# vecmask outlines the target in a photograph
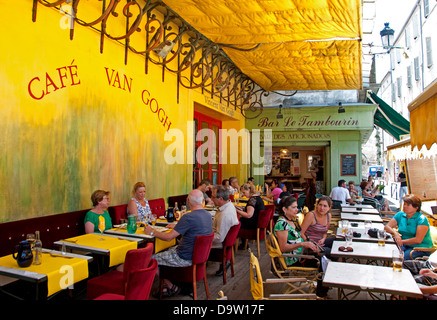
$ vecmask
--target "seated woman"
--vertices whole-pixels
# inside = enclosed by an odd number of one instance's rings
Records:
[[[330,259],[330,254],[332,246],[332,242],[336,239],[332,238],[327,239],[329,225],[331,220],[331,215],[330,211],[332,206],[332,200],[328,196],[323,196],[316,200],[315,207],[314,211],[311,211],[305,215],[304,221],[302,223],[302,238],[305,240],[312,241],[323,247],[325,256]]]
[[[252,184],[246,183],[241,186],[241,193],[249,199],[245,208],[244,209],[240,207],[236,207],[237,214],[241,215],[240,223],[241,221],[241,225],[240,229],[257,229],[259,212],[265,209],[264,203],[260,195],[256,192],[255,188]],[[245,246],[243,242],[241,242],[241,246]]]
[[[277,181],[276,180],[272,180],[272,181],[270,184],[270,186],[267,182],[265,185],[266,193],[266,197],[263,199],[271,203],[276,204],[279,197],[282,192],[282,190],[278,185]]]
[[[360,187],[362,191],[362,195],[363,199],[369,201],[374,202],[380,205],[382,211],[391,211],[388,201],[380,195],[377,194],[378,191],[376,191],[377,187],[376,186],[373,190],[369,190],[371,189],[370,183],[366,181],[362,181],[364,182],[361,182]]]
[[[147,223],[152,220],[152,213],[148,202],[145,198],[146,190],[145,184],[142,182],[137,182],[134,186],[132,192],[133,197],[131,199],[128,204],[127,211],[128,215],[133,215],[137,217],[136,220],[145,223]]]
[[[421,214],[421,202],[420,198],[412,194],[403,197],[404,204],[403,207],[403,211],[398,212],[388,223],[385,227],[386,231],[392,234],[393,238],[401,248],[404,253],[404,260],[409,260],[431,255],[429,251],[414,251],[411,258],[409,253],[415,248],[432,248],[433,246],[430,230],[430,226],[427,217]],[[398,228],[397,231],[393,228]]]
[[[348,184],[348,188],[351,198],[354,199],[358,197],[359,195],[359,193],[355,185],[354,181],[349,181]]]
[[[99,217],[103,217],[105,220],[105,230],[112,228],[112,223],[111,218],[107,210],[109,206],[110,200],[109,196],[110,192],[102,190],[97,190],[92,193],[91,200],[94,208],[87,212],[84,220],[85,226],[85,233],[89,233],[100,232],[98,228],[99,224]]]
[[[279,247],[282,253],[294,254],[298,255],[303,254],[303,249],[308,249],[314,252],[316,251],[316,246],[313,242],[304,240],[301,233],[301,228],[299,224],[297,216],[298,212],[298,208],[297,201],[293,196],[282,198],[278,206],[280,216],[277,221],[274,228],[274,233],[277,238]],[[314,259],[307,259],[301,260],[297,257],[285,257],[285,263],[290,266],[317,267],[318,260]],[[320,278],[317,282],[317,289],[316,293],[320,297],[326,296],[327,288],[322,287],[322,281]],[[321,264],[319,264],[320,272],[321,270]]]

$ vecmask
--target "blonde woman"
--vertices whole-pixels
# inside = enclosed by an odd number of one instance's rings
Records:
[[[260,211],[265,209],[263,200],[260,196],[256,191],[255,186],[249,183],[245,183],[241,188],[241,193],[249,199],[245,208],[244,209],[240,207],[236,207],[238,213],[242,218],[240,219],[241,223],[241,229],[257,229],[258,217]]]
[[[133,196],[129,202],[127,210],[129,215],[134,215],[137,217],[137,221],[141,221],[145,223],[152,220],[152,213],[148,202],[145,198],[146,190],[145,184],[142,182],[137,182],[134,186],[132,192]]]

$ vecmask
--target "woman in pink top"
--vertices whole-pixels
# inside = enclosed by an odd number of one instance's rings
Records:
[[[267,201],[276,204],[280,194],[282,193],[282,189],[278,186],[278,184],[276,180],[272,180],[270,187],[267,183],[265,184],[266,190],[266,197],[268,197],[263,199]]]
[[[332,247],[332,243],[335,238],[327,239],[329,225],[331,220],[331,215],[330,211],[332,206],[332,201],[328,196],[323,196],[316,200],[315,210],[307,213],[302,224],[302,231],[301,229],[302,238],[306,241],[311,241],[315,242],[324,248],[324,252],[325,256],[330,257],[330,252]]]

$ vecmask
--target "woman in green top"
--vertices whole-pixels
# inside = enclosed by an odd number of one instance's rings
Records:
[[[427,256],[431,255],[431,251],[414,251],[410,257],[410,252],[415,248],[432,248],[433,244],[430,232],[430,225],[427,217],[421,214],[421,202],[420,198],[412,194],[403,197],[403,211],[398,212],[389,222],[385,227],[386,231],[392,234],[394,239],[404,252],[404,260],[413,260],[419,257]],[[397,232],[394,228],[398,228]]]
[[[94,208],[87,212],[85,218],[85,233],[89,233],[100,232],[98,228],[99,222],[99,217],[102,216],[105,220],[105,230],[112,228],[112,223],[111,218],[107,210],[109,206],[110,201],[109,196],[110,192],[102,190],[95,190],[92,195],[91,198]]]
[[[279,204],[279,214],[280,216],[277,221],[274,228],[274,233],[278,240],[279,247],[282,253],[298,254],[302,254],[303,248],[308,248],[316,252],[316,248],[313,242],[304,241],[300,233],[301,229],[297,218],[298,210],[297,201],[293,196],[282,198]],[[288,266],[295,265],[300,262],[298,258],[290,257],[286,257],[285,261]],[[313,259],[308,259],[304,262],[310,262],[310,260],[317,261]],[[306,264],[305,266],[310,266]]]

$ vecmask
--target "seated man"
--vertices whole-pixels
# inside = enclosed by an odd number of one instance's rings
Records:
[[[165,251],[153,255],[152,258],[156,259],[159,266],[182,267],[191,266],[195,240],[198,235],[210,235],[212,232],[212,221],[210,213],[203,209],[203,202],[204,198],[201,190],[195,189],[190,192],[187,199],[187,203],[189,203],[192,211],[184,214],[178,222],[170,232],[161,232],[154,230],[150,225],[146,226],[144,230],[145,234],[153,235],[157,238],[166,241],[170,241],[182,234],[182,239],[178,245],[172,247]],[[163,296],[167,297],[172,296],[180,292],[180,288],[172,284],[168,279],[164,279],[164,283]],[[172,225],[167,226],[172,227]]]
[[[415,260],[407,260],[403,262],[403,267],[409,270],[413,276],[415,280],[419,285],[420,289],[424,295],[432,295],[437,294],[437,269],[435,269],[437,266],[437,251],[433,252],[426,261],[421,259]]]
[[[214,216],[213,223],[214,238],[212,246],[212,250],[222,248],[222,244],[227,235],[228,232],[231,227],[239,224],[239,222],[236,211],[235,207],[229,199],[229,191],[226,187],[221,185],[218,185],[213,188],[212,199],[214,203],[219,208]],[[223,274],[223,266],[221,263],[219,269],[215,274],[219,276]]]
[[[338,181],[338,186],[332,189],[330,196],[334,203],[332,208],[335,209],[339,209],[341,208],[341,204],[346,204],[346,202],[353,203],[354,203],[352,199],[351,198],[349,191],[346,187],[346,181],[342,179]]]

